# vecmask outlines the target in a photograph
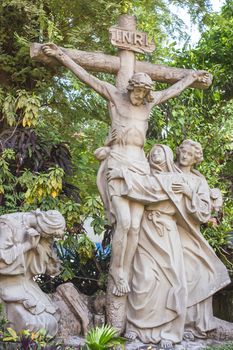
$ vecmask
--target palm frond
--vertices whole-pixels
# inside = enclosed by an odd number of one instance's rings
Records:
[[[117,336],[117,332],[114,328],[109,325],[104,325],[101,327],[96,327],[96,328],[89,331],[86,337],[86,343],[89,349],[92,350],[105,350],[118,345],[123,345],[123,349],[124,347],[125,339],[121,337]]]

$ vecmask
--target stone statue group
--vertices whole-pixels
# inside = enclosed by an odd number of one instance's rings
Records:
[[[206,338],[209,332],[217,327],[217,320],[213,317],[212,304],[212,295],[229,283],[229,277],[226,269],[200,232],[200,225],[208,221],[211,213],[211,191],[205,178],[194,168],[204,159],[200,143],[190,140],[183,141],[177,150],[177,158],[175,163],[172,151],[167,145],[155,144],[146,158],[144,147],[150,112],[153,107],[178,95],[195,81],[204,82],[206,78],[205,72],[196,73],[192,71],[172,86],[162,91],[152,91],[152,79],[143,72],[134,74],[130,80],[127,89],[122,90],[89,74],[54,44],[45,44],[42,49],[45,55],[53,57],[70,70],[81,80],[107,100],[111,121],[111,126],[104,146],[96,150],[95,155],[100,162],[97,183],[108,218],[115,227],[112,244],[112,257],[110,271],[109,294],[113,304],[124,297],[124,310],[125,336],[130,339],[138,338],[145,343],[160,343],[161,347],[168,348],[185,338]],[[49,243],[50,229],[46,231],[48,221],[54,236],[60,235],[64,227],[64,222],[57,212],[36,212],[27,214],[17,214],[21,224],[16,224],[16,217],[11,214],[1,218],[0,253],[1,278],[7,283],[1,284],[1,298],[21,316],[24,312],[49,316],[51,320],[51,334],[55,334],[56,322],[52,319],[53,311],[42,295],[30,276],[42,270],[40,264],[44,264],[44,270],[53,268],[53,257]],[[11,292],[14,285],[18,286],[17,301]],[[25,263],[27,272],[21,275]],[[27,224],[34,219],[34,225]],[[39,303],[43,299],[43,307]]]
[[[141,175],[131,171],[119,171],[118,175],[114,172],[123,183],[126,198],[144,204],[144,209],[137,239],[137,246],[129,272],[129,280],[130,290],[126,304],[126,337],[130,339],[138,338],[145,343],[161,343],[161,347],[170,347],[175,343],[179,343],[184,338],[190,339],[207,337],[209,331],[217,328],[217,320],[213,317],[212,304],[212,297],[214,293],[229,283],[228,273],[225,267],[215,254],[200,232],[200,224],[208,221],[211,213],[211,201],[209,187],[204,177],[193,167],[202,161],[203,157],[201,145],[191,140],[184,140],[177,150],[177,164],[174,163],[172,150],[166,145],[155,145],[151,150],[148,157],[150,168],[150,175]]]

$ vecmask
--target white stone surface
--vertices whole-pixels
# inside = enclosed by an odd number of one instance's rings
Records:
[[[173,349],[171,350],[200,350],[204,349],[208,346],[218,346],[226,344],[232,344],[232,350],[233,348],[233,343],[229,342],[220,341],[208,340],[197,340],[193,342],[189,341],[183,341],[182,343],[175,345]],[[136,341],[132,342],[127,342],[125,345],[125,350],[160,350],[160,349],[159,345],[147,344],[145,344],[139,341]],[[70,346],[84,345],[86,340],[82,337],[75,336],[77,337],[68,337],[64,342],[65,345]],[[117,350],[121,350],[123,348],[118,346]]]
[[[37,210],[32,212],[8,214],[0,216],[0,297],[4,304],[5,311],[11,327],[18,331],[25,329],[35,332],[43,328],[47,330],[48,334],[52,336],[56,335],[58,328],[58,323],[59,315],[57,311],[57,307],[53,304],[49,296],[42,292],[42,291],[34,280],[35,275],[45,274],[58,275],[60,265],[56,254],[53,248],[54,239],[63,237],[65,226],[65,221],[62,215],[57,211],[43,211]]]

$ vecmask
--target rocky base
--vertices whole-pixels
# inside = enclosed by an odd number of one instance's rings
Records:
[[[207,340],[206,340],[184,341],[180,344],[175,345],[173,348],[165,349],[167,350],[197,350],[206,349],[206,347],[213,346],[218,346],[223,345],[228,343],[209,339]],[[144,344],[140,342],[134,342],[132,343],[127,343],[125,349],[128,350],[161,350],[159,349],[164,350],[164,349],[161,349],[159,345],[156,345]],[[231,343],[232,345],[232,350],[233,350],[233,343]]]
[[[200,350],[210,346],[213,347],[226,344],[231,344],[232,348],[230,346],[229,349],[233,350],[233,323],[229,322],[216,318],[215,319],[217,326],[215,330],[208,333],[208,339],[197,339],[196,337],[194,341],[189,340],[185,340],[171,348],[167,348],[164,350]],[[136,340],[131,342],[127,342],[125,348],[127,350],[162,350],[159,345],[149,344],[145,344],[139,341],[140,340]],[[84,345],[84,338],[76,336],[77,337],[68,337],[65,341],[64,339],[64,344],[70,346]]]
[[[232,344],[232,350],[233,350],[233,342],[229,342],[211,339],[203,340],[198,339],[200,340],[190,341],[183,341],[182,343],[175,345],[172,349],[170,348],[165,350],[201,350],[207,348],[205,347],[214,346],[212,347],[228,344]],[[125,346],[125,350],[163,350],[165,349],[161,349],[159,345],[147,344],[145,344],[137,340],[136,340],[132,342],[127,342]],[[81,337],[76,336],[78,337],[70,337],[64,342],[66,346],[71,346],[84,345],[84,339]],[[117,349],[119,350],[122,348],[120,347]]]
[[[78,345],[79,345],[83,346],[85,343],[85,341],[83,337],[79,336],[71,336],[66,339],[64,339],[64,345],[67,346],[74,346],[74,347]]]
[[[219,341],[232,341],[233,343],[233,323],[231,322],[229,322],[216,318],[215,319],[218,326],[216,329],[208,333],[208,339],[211,339]],[[233,346],[232,349],[233,350]]]
[[[222,319],[226,320],[230,322],[233,322],[233,279],[231,275],[232,281],[230,287],[229,286],[215,295],[213,298],[213,304],[214,314],[218,317]],[[231,287],[232,289],[227,289]]]

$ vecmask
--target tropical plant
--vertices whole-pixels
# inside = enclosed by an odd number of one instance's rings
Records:
[[[4,331],[4,332],[0,340],[6,343],[16,343],[17,350],[55,350],[68,349],[59,343],[53,340],[53,338],[47,335],[47,331],[44,329],[42,329],[36,332],[31,332],[28,330],[22,330],[18,333],[13,329],[9,327]],[[72,349],[71,347],[70,350]]]
[[[76,286],[79,291],[88,295],[93,295],[99,290],[106,290],[107,277],[110,261],[110,249],[109,245],[98,247],[92,243],[81,226],[74,228],[77,233],[70,234],[62,241],[56,243],[57,252],[59,257],[62,262],[61,273],[58,277],[53,277],[45,275],[41,275],[37,277],[37,281],[43,290],[45,292],[50,293],[54,292],[57,286],[65,281],[65,282],[70,281]]]
[[[117,331],[112,327],[108,325],[104,325],[101,327],[97,327],[89,331],[85,338],[85,343],[87,347],[88,350],[106,350],[111,348],[114,349],[119,346],[121,345],[124,350],[124,343],[127,340],[117,335]]]
[[[0,340],[3,339],[4,335],[5,330],[6,332],[6,326],[7,328],[8,321],[4,312],[3,304],[0,303]]]

